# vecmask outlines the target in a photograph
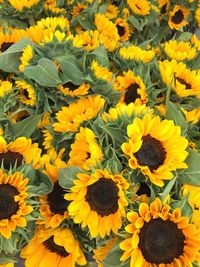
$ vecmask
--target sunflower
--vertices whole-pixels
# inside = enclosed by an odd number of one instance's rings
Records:
[[[127,218],[130,224],[125,227],[127,233],[132,235],[120,243],[120,247],[124,252],[120,259],[123,262],[130,258],[130,266],[144,267],[157,266],[167,267],[178,266],[184,267],[188,266],[192,266],[192,262],[194,262],[198,254],[200,243],[200,235],[195,225],[189,223],[189,218],[182,216],[180,208],[170,211],[170,207],[168,204],[164,205],[158,197],[149,205],[143,202],[139,206],[139,212],[132,211],[127,214]]]
[[[115,50],[119,45],[120,36],[119,36],[117,28],[113,22],[108,19],[105,15],[99,13],[95,15],[95,25],[96,27],[99,32],[99,37],[100,43],[102,43],[105,47],[107,50],[111,52]]]
[[[119,53],[120,57],[121,57],[126,60],[130,60],[141,61],[144,63],[148,63],[149,62],[154,58],[155,54],[156,53],[152,50],[145,50],[137,46],[133,45],[132,45],[128,47],[123,47],[119,49]]]
[[[78,5],[73,6],[73,8],[71,14],[73,18],[74,18],[79,15],[82,11],[88,7],[87,5],[79,3],[76,4]]]
[[[169,17],[168,24],[171,29],[179,30],[182,27],[188,24],[187,18],[190,12],[191,11],[183,6],[179,5],[175,5],[172,11],[170,12]]]
[[[17,80],[15,83],[16,87],[19,91],[19,98],[22,103],[29,106],[34,106],[36,103],[36,97],[34,88],[29,84],[23,80]]]
[[[56,4],[56,0],[46,0],[44,6],[45,10],[50,11],[53,13],[55,13],[56,15],[58,14],[62,14],[63,16],[63,13],[66,13],[66,9],[57,7]]]
[[[108,112],[104,112],[102,115],[102,119],[107,123],[110,122],[114,122],[118,120],[119,119],[125,120],[126,118],[127,117],[132,120],[135,116],[140,117],[147,113],[152,112],[149,108],[146,107],[146,105],[136,105],[133,103],[127,104],[127,105],[119,103],[114,108],[110,108]]]
[[[20,137],[16,139],[16,140],[9,143],[7,143],[3,136],[0,136],[0,166],[3,162],[4,169],[9,170],[11,166],[13,168],[16,164],[16,168],[22,165],[24,160],[25,165],[26,164],[32,164],[33,168],[37,168],[40,158],[41,150],[36,143],[32,144],[32,140],[31,139],[27,139],[24,137]]]
[[[68,96],[74,97],[79,96],[87,95],[89,90],[90,90],[90,85],[88,83],[84,83],[80,85],[76,85],[70,82],[66,83],[62,85],[58,86],[58,89],[63,95]]]
[[[30,8],[35,5],[39,3],[41,1],[39,0],[22,0],[24,1],[18,0],[8,0],[12,7],[17,10],[21,11],[24,8]]]
[[[112,80],[113,73],[110,71],[109,71],[107,67],[104,67],[100,65],[99,64],[96,60],[93,60],[91,65],[91,69],[94,73],[94,75],[95,75],[97,79],[102,79],[108,82],[111,82]]]
[[[26,218],[25,216],[31,213],[34,209],[30,206],[26,205],[25,199],[28,197],[27,188],[28,178],[24,178],[22,173],[17,172],[12,175],[8,175],[1,170],[0,171],[0,205],[1,209],[0,214],[0,233],[4,238],[9,239],[14,231],[15,231],[16,227],[25,227],[27,224]]]
[[[200,209],[200,188],[197,186],[186,184],[184,186],[183,184],[182,191],[182,196],[185,197],[189,192],[189,202],[193,208],[197,208]]]
[[[108,241],[107,241],[105,245],[93,250],[94,256],[93,254],[93,259],[97,262],[98,266],[99,267],[103,267],[102,262],[108,255],[111,250],[114,246],[118,240],[118,237],[115,237],[113,238]]]
[[[126,20],[121,18],[117,18],[115,22],[116,28],[117,26],[118,33],[120,37],[120,41],[124,41],[124,42],[129,40],[129,38],[131,35],[131,30],[129,26],[129,25]]]
[[[195,108],[197,109],[190,110],[192,111],[182,110],[185,115],[187,123],[188,122],[192,122],[192,124],[195,124],[199,122],[200,120],[200,108]]]
[[[43,128],[51,124],[49,116],[50,116],[50,113],[48,112],[44,112],[43,116],[40,120],[37,125],[37,128]]]
[[[180,41],[178,42],[175,40],[171,40],[168,42],[166,42],[164,46],[165,52],[169,58],[174,59],[178,61],[184,60],[188,60],[193,59],[196,55],[196,48],[192,47],[191,46],[189,42]]]
[[[80,125],[83,121],[87,121],[97,116],[100,111],[104,106],[105,102],[105,100],[98,95],[99,96],[89,96],[72,103],[68,106],[66,107],[62,107],[62,109],[57,113],[56,114],[56,118],[58,122],[53,124],[54,130],[58,132],[66,132],[70,131],[73,132],[77,132]]]
[[[58,30],[54,31],[56,32],[51,32],[49,35],[45,36],[44,37],[42,41],[41,45],[45,43],[50,43],[55,41],[56,42],[65,42],[67,40],[66,33]]]
[[[166,60],[162,62],[160,60],[159,65],[159,66],[161,74],[163,80],[166,84],[168,86],[172,86],[172,88],[176,93],[178,95],[182,97],[192,96],[196,96],[200,97],[199,87],[200,81],[200,75],[197,71],[188,69],[186,65],[185,64],[181,62],[177,63],[176,60],[168,61]]]
[[[131,0],[127,0],[127,3],[128,5],[134,13],[140,15],[144,16],[150,14],[150,7],[151,9],[150,3],[146,0],[137,0],[133,1]]]
[[[115,19],[117,16],[119,12],[119,10],[117,6],[111,4],[110,3],[107,7],[105,15],[109,20]]]
[[[170,6],[170,0],[158,0],[158,2],[161,16],[162,15],[166,15],[168,13]]]
[[[21,63],[19,67],[20,72],[21,71],[25,71],[23,70],[29,65],[29,61],[32,59],[33,55],[33,50],[31,46],[29,45],[28,45],[23,49],[23,53],[21,57],[20,58]]]
[[[147,96],[146,89],[145,85],[140,77],[135,75],[133,71],[129,70],[127,72],[123,71],[123,76],[118,76],[115,78],[114,85],[114,89],[118,91],[122,92],[122,94],[120,102],[123,103],[128,104],[132,102],[136,104],[136,105],[140,105],[146,103],[148,100]]]
[[[80,223],[84,229],[87,225],[90,232],[91,237],[94,238],[100,235],[103,239],[106,235],[110,235],[111,229],[116,235],[122,224],[122,217],[125,217],[125,208],[128,204],[128,203],[125,197],[125,190],[127,190],[129,186],[125,178],[118,174],[112,174],[106,170],[101,170],[99,169],[90,175],[90,174],[77,173],[77,180],[74,181],[74,185],[71,189],[71,193],[67,193],[64,198],[72,202],[68,206],[69,215],[73,217],[75,223]]]
[[[193,34],[190,40],[191,44],[199,51],[200,51],[200,41],[196,34]]]
[[[11,263],[1,264],[0,263],[0,267],[14,267],[14,262],[9,262]]]
[[[127,126],[127,132],[128,138],[127,142],[123,143],[121,148],[125,155],[127,155],[129,159],[129,166],[133,169],[139,168],[144,175],[148,176],[152,183],[156,184],[158,186],[163,186],[164,184],[163,180],[168,180],[173,178],[173,172],[177,169],[181,169],[188,168],[187,164],[183,162],[186,158],[188,154],[185,150],[188,145],[188,140],[180,135],[181,130],[179,126],[175,126],[173,121],[169,120],[162,120],[162,122],[158,116],[153,117],[151,114],[146,114],[143,119],[137,118],[133,121],[133,123]]]
[[[195,11],[195,17],[197,24],[198,27],[200,27],[200,4],[197,9]]]
[[[12,91],[12,83],[8,81],[0,80],[0,98],[5,96],[7,94]]]
[[[74,38],[73,36],[73,45],[76,47],[82,48],[87,51],[91,51],[99,47],[100,44],[99,39],[99,32],[97,30],[93,31],[94,30],[88,30],[90,31],[86,31],[76,34]]]
[[[2,31],[0,31],[0,52],[4,52],[12,45],[17,42],[21,39],[25,37],[26,37],[26,31],[24,30],[12,28],[9,28],[5,33],[2,29]]]
[[[30,241],[23,249],[20,254],[21,258],[25,258],[25,266],[31,267],[40,266],[50,266],[59,267],[64,266],[75,267],[75,264],[82,265],[86,265],[86,260],[84,255],[79,245],[79,242],[75,238],[71,230],[67,228],[63,229],[62,228],[50,229],[44,229],[40,227],[36,231],[34,237]]]
[[[89,170],[90,166],[96,166],[97,162],[101,162],[103,158],[103,155],[102,150],[98,143],[97,144],[96,138],[97,138],[93,131],[88,128],[86,128],[80,127],[80,132],[76,134],[74,143],[72,144],[71,145],[71,150],[69,154],[69,158],[68,165],[71,166],[71,165],[78,166],[84,169],[85,170]]]

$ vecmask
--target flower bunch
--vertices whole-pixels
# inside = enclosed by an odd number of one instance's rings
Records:
[[[186,0],[180,1],[158,0],[128,0],[124,1],[112,0],[64,0],[0,0],[0,166],[0,266],[12,267],[22,259],[26,267],[45,267],[50,265],[58,267],[91,266],[105,267],[124,266],[137,267],[200,266],[200,168],[200,70],[199,66],[200,50],[200,40],[197,33],[200,22],[200,1]]]

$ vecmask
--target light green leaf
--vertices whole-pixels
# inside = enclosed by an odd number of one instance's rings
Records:
[[[28,138],[32,135],[36,128],[38,123],[42,117],[44,115],[42,114],[40,115],[32,115],[25,119],[12,125],[11,128],[11,130],[15,137],[18,137],[23,136]]]
[[[14,44],[10,47],[4,52],[0,54],[0,69],[4,71],[5,72],[14,72],[18,71],[18,67],[20,63],[20,58],[23,50],[27,45],[28,44],[32,44],[32,42],[28,39],[23,39],[18,42]]]
[[[173,120],[175,124],[181,127],[182,133],[183,135],[186,132],[188,125],[184,116],[180,110],[175,104],[168,100],[166,103],[166,119]]]
[[[91,52],[90,55],[92,55],[92,54],[96,56],[97,56],[97,60],[99,61],[101,65],[105,67],[109,67],[110,65],[108,57],[107,51],[103,45],[100,46],[96,49]]]
[[[74,181],[77,177],[77,173],[82,172],[84,171],[78,167],[74,166],[70,166],[72,167],[62,168],[59,170],[59,185],[60,183],[61,187],[66,188],[70,188],[74,185]]]
[[[133,16],[129,16],[128,20],[134,28],[135,28],[139,31],[142,31],[143,27],[137,18]]]
[[[188,197],[189,199],[189,194],[188,192],[187,196],[186,196],[182,199],[179,201],[174,202],[176,203],[171,204],[171,206],[173,209],[180,208],[181,210],[181,212],[182,216],[186,216],[189,217],[193,214],[193,210],[191,206],[189,204]]]
[[[61,67],[63,74],[63,78],[69,80],[75,84],[78,85],[82,83],[83,83],[83,74],[81,70],[81,67],[78,60],[75,56],[71,55],[67,54],[69,55],[61,56],[63,57],[58,57],[57,59]]]
[[[161,200],[163,201],[167,196],[170,192],[175,183],[177,177],[175,177],[167,183],[166,187],[165,187],[163,192],[159,194]]]
[[[192,150],[193,149],[189,149],[189,154],[186,160],[187,166],[188,164],[188,169],[185,169],[183,172],[179,173],[179,179],[182,184],[189,184],[197,186],[200,186],[200,167],[199,169],[200,163],[200,153],[197,152]]]
[[[30,79],[34,80],[35,81],[40,85],[42,86],[55,87],[59,84],[63,83],[62,82],[59,78],[58,76],[58,72],[54,63],[50,60],[46,58],[41,58],[36,66],[29,66],[24,70],[24,74]]]

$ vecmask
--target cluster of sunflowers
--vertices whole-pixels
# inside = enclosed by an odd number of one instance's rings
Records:
[[[13,267],[23,260],[25,267],[73,267],[77,266],[122,267],[200,267],[200,85],[200,41],[195,33],[200,24],[200,1],[194,0],[56,0],[0,0],[0,197],[0,266]]]

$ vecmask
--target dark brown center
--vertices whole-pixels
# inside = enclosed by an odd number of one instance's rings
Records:
[[[3,52],[7,50],[12,44],[13,46],[13,42],[4,42],[1,46],[1,47],[0,51]]]
[[[162,13],[160,14],[165,14],[167,11],[167,4],[164,4],[161,8],[160,12]]]
[[[54,237],[52,236],[44,242],[43,243],[46,248],[51,252],[55,253],[62,257],[67,257],[69,254],[65,249],[64,247],[57,245],[54,241]]]
[[[134,154],[138,161],[141,166],[148,166],[151,171],[155,170],[156,169],[163,164],[164,160],[165,160],[166,152],[162,145],[162,143],[158,140],[152,137],[150,136],[152,135],[148,135],[146,136],[142,137],[143,141],[142,145],[138,152]]]
[[[118,210],[118,188],[115,183],[111,180],[104,178],[102,178],[93,184],[88,186],[87,189],[86,200],[89,204],[91,209],[95,211],[100,215],[103,217],[103,216],[107,216],[114,213]]]
[[[63,84],[64,89],[65,88],[69,88],[70,91],[73,91],[79,87],[79,86],[76,85],[70,82]]]
[[[120,37],[124,36],[125,32],[125,28],[123,26],[117,25],[117,27],[118,33]]]
[[[138,191],[135,193],[139,196],[145,194],[149,197],[151,196],[151,191],[149,187],[146,183],[140,183],[140,187]]]
[[[7,170],[11,169],[10,168],[10,167],[12,168],[16,165],[17,168],[22,165],[23,157],[20,153],[16,152],[9,151],[5,153],[0,153],[0,166],[3,163],[4,168]]]
[[[178,12],[174,12],[176,13],[172,16],[171,21],[176,24],[178,24],[182,22],[184,18],[184,16],[181,10],[176,11]]]
[[[16,214],[19,208],[19,206],[17,202],[15,202],[14,197],[15,195],[19,195],[19,193],[17,189],[13,186],[9,184],[1,184],[0,187],[0,220],[5,219],[10,219],[13,214]]]
[[[124,101],[128,106],[128,104],[133,102],[138,98],[140,98],[140,96],[137,92],[137,90],[139,87],[140,86],[136,83],[132,84],[126,89],[126,92],[124,97]]]
[[[165,220],[165,221],[160,218],[156,219],[153,219],[147,223],[146,221],[141,229],[139,235],[139,242],[138,246],[141,251],[143,256],[147,262],[158,265],[159,264],[169,264],[173,262],[175,258],[179,258],[183,253],[185,237],[181,229],[178,229],[176,224],[169,220]]]
[[[69,201],[65,200],[64,198],[64,194],[66,193],[60,185],[59,186],[58,180],[54,185],[52,192],[48,194],[47,198],[51,212],[56,213],[54,214],[59,214],[63,215],[65,211],[66,211],[69,204]]]
[[[178,80],[178,82],[184,85],[185,85],[185,89],[191,89],[191,85],[184,80],[184,79],[177,77],[176,76],[176,80]]]

